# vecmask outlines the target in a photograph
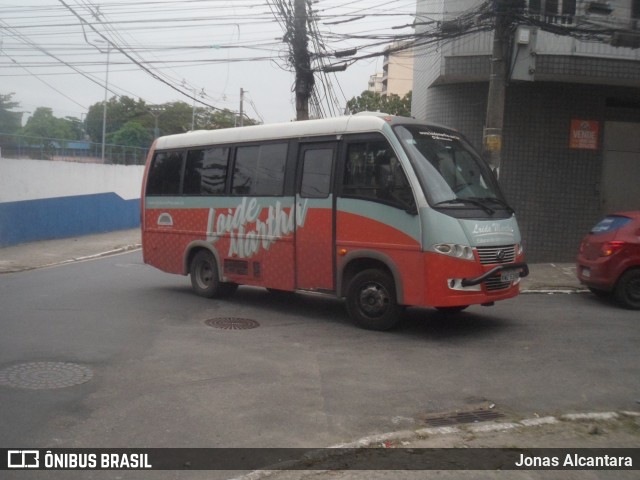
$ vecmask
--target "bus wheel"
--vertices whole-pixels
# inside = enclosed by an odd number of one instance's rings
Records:
[[[190,266],[190,274],[192,287],[196,294],[208,298],[231,296],[237,288],[237,284],[227,283],[223,283],[219,281],[217,266],[212,253],[206,250],[200,250],[194,257]]]
[[[378,269],[368,269],[357,274],[348,285],[346,303],[348,312],[355,323],[362,328],[381,331],[388,330],[395,326],[400,320],[401,307],[397,303],[394,283],[390,275]]]

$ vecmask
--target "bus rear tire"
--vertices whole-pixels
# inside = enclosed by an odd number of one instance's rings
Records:
[[[219,281],[217,265],[214,257],[212,253],[206,250],[199,250],[192,260],[190,266],[190,273],[192,288],[197,295],[208,298],[220,298],[232,295],[237,290],[237,284],[231,283],[224,283]]]
[[[394,282],[391,276],[382,270],[374,269],[367,269],[354,276],[347,288],[346,306],[349,314],[352,319],[359,327],[370,330],[385,331],[391,329],[399,323],[402,309],[397,302]]]

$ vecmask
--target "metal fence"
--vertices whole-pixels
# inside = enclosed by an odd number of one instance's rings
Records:
[[[132,147],[112,144],[105,144],[104,161],[102,157],[102,144],[82,141],[73,141],[53,138],[33,137],[21,135],[0,133],[0,158],[26,159],[106,164],[135,165],[144,165],[149,148]]]

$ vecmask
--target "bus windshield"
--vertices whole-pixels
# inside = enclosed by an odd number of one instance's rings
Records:
[[[428,200],[431,206],[466,205],[475,205],[488,211],[497,206],[508,208],[489,168],[462,137],[454,132],[426,126],[416,126],[405,125],[394,128],[405,150],[411,158]]]

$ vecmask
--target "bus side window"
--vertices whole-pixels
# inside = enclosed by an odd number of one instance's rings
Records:
[[[303,170],[301,184],[300,193],[303,198],[325,198],[329,196],[331,189],[331,174],[333,163],[333,148],[327,149],[310,149],[305,152],[303,163]]]
[[[190,150],[187,155],[183,186],[183,195],[207,195],[224,194],[229,152],[229,148],[216,147],[206,149]]]
[[[288,143],[278,143],[253,146],[241,146],[236,149],[236,157],[232,183],[232,194],[237,195],[273,196],[283,194],[284,181],[288,147]]]
[[[154,157],[149,170],[146,191],[146,195],[180,195],[180,190],[181,178],[184,156],[184,152],[157,152]]]
[[[415,202],[411,188],[402,168],[393,151],[386,141],[370,141],[359,143],[352,143],[348,145],[343,185],[343,195],[360,198],[375,200],[405,209],[415,209]]]

